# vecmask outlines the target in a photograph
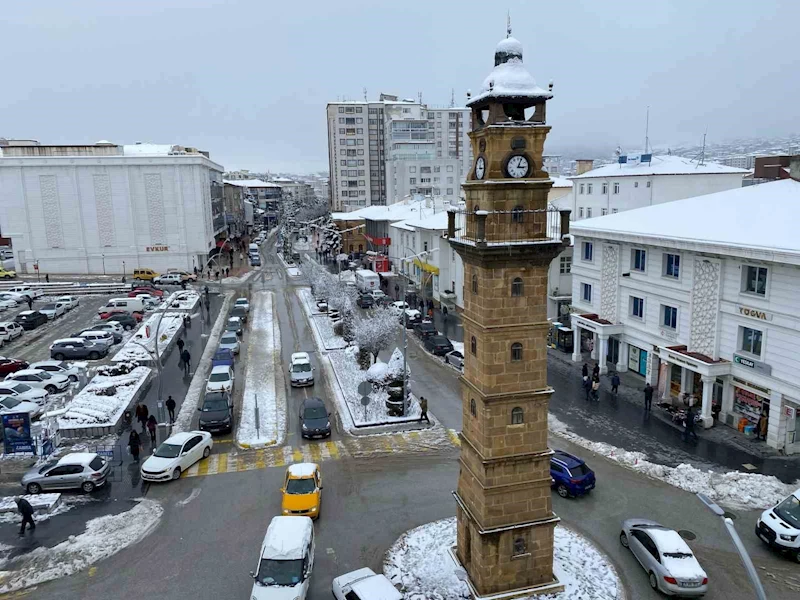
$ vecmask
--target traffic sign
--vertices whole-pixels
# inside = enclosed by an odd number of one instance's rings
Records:
[[[361,401],[362,406],[367,406],[371,403],[371,399],[367,396],[362,396],[360,401]]]
[[[372,384],[368,381],[362,381],[357,388],[359,393],[363,396],[367,396],[373,391]]]

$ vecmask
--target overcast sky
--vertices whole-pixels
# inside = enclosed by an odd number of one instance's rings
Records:
[[[553,78],[555,97],[548,105],[549,151],[573,147],[622,145],[627,152],[642,150],[646,105],[650,105],[650,137],[654,144],[701,142],[706,126],[712,143],[736,137],[780,135],[797,131],[800,96],[800,53],[797,48],[800,1],[697,0],[544,2],[529,0],[486,1],[462,0],[347,1],[203,0],[61,0],[13,1],[3,2],[0,36],[3,43],[0,137],[34,138],[46,143],[91,143],[104,138],[120,144],[144,141],[197,146],[227,168],[303,172],[327,169],[325,104],[338,98],[376,98],[380,91],[415,98],[420,91],[429,104],[448,105],[453,88],[460,104],[468,87],[476,91],[491,68],[495,44],[505,35],[506,7],[511,11],[513,34],[523,43],[525,64],[542,87]]]

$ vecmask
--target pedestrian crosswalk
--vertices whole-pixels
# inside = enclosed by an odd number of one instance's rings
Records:
[[[346,458],[364,458],[399,453],[421,453],[449,449],[461,446],[457,431],[438,429],[396,433],[362,437],[350,437],[335,441],[310,442],[298,447],[287,446],[254,450],[242,450],[225,453],[213,454],[207,459],[202,460],[183,473],[182,477],[199,477],[211,475],[249,471],[281,466],[301,462],[313,462],[317,463]]]

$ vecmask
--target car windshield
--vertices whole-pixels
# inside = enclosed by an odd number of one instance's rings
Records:
[[[14,385],[10,388],[12,389],[18,393],[23,393],[28,391],[32,389],[28,386],[28,385],[20,383]]]
[[[42,372],[37,373],[37,376],[41,378],[43,380],[51,379],[52,378],[50,374],[43,370],[40,371]]]
[[[232,344],[237,342],[238,338],[234,335],[227,335],[222,337],[221,342],[225,344]]]
[[[181,446],[179,445],[170,444],[165,442],[160,445],[153,455],[157,457],[166,458],[175,458],[179,456],[181,451]]]
[[[793,495],[791,495],[774,508],[774,512],[782,519],[797,529],[800,529],[800,500]]]
[[[313,478],[304,478],[300,479],[289,479],[287,483],[286,490],[286,494],[300,495],[313,493],[316,488],[315,482]]]
[[[56,308],[56,304],[55,303],[51,303],[43,306],[40,310],[53,310]]]
[[[6,398],[1,403],[4,408],[9,409],[13,408],[20,404],[22,402],[21,401],[14,398]]]
[[[303,415],[303,419],[322,419],[328,416],[326,408],[318,405],[317,407],[309,407],[305,408]]]
[[[228,404],[224,397],[217,397],[215,398],[206,398],[202,407],[202,412],[223,411],[228,409]]]
[[[215,382],[222,382],[229,381],[230,377],[228,373],[212,373],[208,381]]]
[[[287,560],[262,559],[256,577],[256,581],[262,585],[269,586],[293,586],[303,581],[303,559]]]
[[[46,463],[38,470],[39,475],[44,473],[55,466],[58,462],[58,460],[54,460]]]
[[[580,464],[573,467],[570,467],[569,470],[573,477],[580,477],[588,474],[591,470],[584,464]]]
[[[308,363],[298,363],[293,365],[292,369],[294,373],[310,372],[311,370],[311,365]]]

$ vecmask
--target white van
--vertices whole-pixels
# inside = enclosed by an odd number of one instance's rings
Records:
[[[123,298],[113,298],[108,301],[107,304],[98,309],[98,314],[109,312],[115,312],[124,311],[130,313],[137,312],[144,313],[144,303],[142,299],[137,297],[135,298],[125,297]]]
[[[775,506],[764,511],[757,522],[755,532],[762,541],[774,548],[790,553],[796,561],[800,562],[800,488]]]
[[[250,255],[258,255],[259,253],[259,249],[258,245],[254,243],[250,243],[248,249],[249,256]]]
[[[356,286],[359,291],[366,294],[372,290],[378,290],[380,283],[378,274],[370,270],[364,269],[360,269],[355,272],[356,282]]]
[[[282,600],[286,598],[297,600],[305,600],[309,587],[309,579],[312,572],[314,557],[314,532],[312,520],[304,516],[277,516],[271,520],[262,544],[256,570],[250,573],[254,580],[251,596],[252,600]]]

